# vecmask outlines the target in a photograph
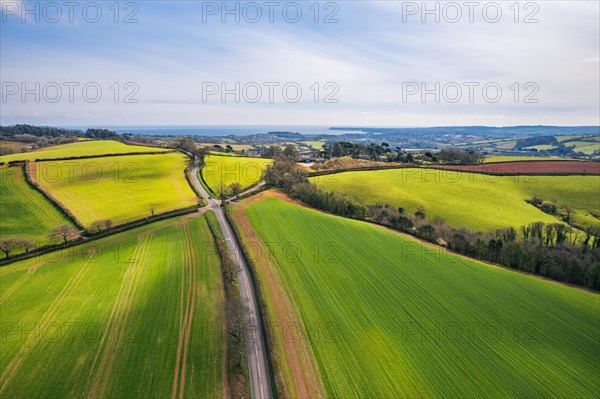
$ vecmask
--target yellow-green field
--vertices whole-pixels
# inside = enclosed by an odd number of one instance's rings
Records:
[[[573,147],[575,151],[583,153],[587,155],[590,155],[596,152],[600,151],[600,142],[596,141],[568,141],[563,144],[568,147]]]
[[[224,367],[227,360],[224,355],[223,306],[220,260],[204,216],[197,218],[171,219],[108,237],[97,241],[17,263],[0,268],[0,323],[2,330],[0,357],[0,397],[5,398],[204,398],[224,396]]]
[[[426,169],[397,169],[391,170],[348,172],[311,178],[311,180],[328,190],[349,194],[365,205],[384,203],[403,208],[413,214],[419,207],[423,207],[429,220],[436,216],[443,218],[449,226],[464,227],[476,231],[490,231],[511,226],[516,228],[534,222],[556,223],[560,221],[557,217],[549,215],[524,201],[536,195],[544,200],[556,202],[559,206],[566,205],[572,206],[575,210],[573,222],[583,225],[597,225],[598,221],[592,214],[600,215],[600,201],[598,194],[600,187],[600,176],[497,176]]]
[[[303,141],[301,143],[313,148],[314,149],[318,149],[320,150],[325,143],[324,141]]]
[[[184,155],[177,153],[150,155],[131,155],[77,160],[37,162],[32,165],[35,169],[32,173],[42,188],[73,213],[78,220],[87,227],[96,220],[110,219],[116,225],[147,217],[156,214],[197,204],[196,196],[189,186],[183,173],[188,160]]]
[[[109,140],[88,140],[86,141],[80,141],[73,143],[43,148],[35,151],[23,153],[0,156],[0,162],[7,162],[19,160],[52,159],[69,157],[90,156],[110,154],[141,152],[159,152],[167,150],[163,148],[150,147],[133,145],[128,145],[120,142]]]
[[[270,159],[224,156],[211,154],[205,158],[205,165],[202,169],[202,176],[205,181],[213,192],[217,192],[221,184],[227,186],[235,182],[240,183],[243,189],[261,180],[262,174],[266,167],[274,161]]]
[[[234,151],[251,150],[255,146],[248,144],[230,144]],[[215,143],[199,143],[198,145],[209,149],[213,147],[214,147]],[[228,144],[226,143],[222,144],[218,144],[224,147]]]
[[[42,245],[48,243],[47,236],[52,228],[69,222],[41,193],[30,187],[25,180],[21,167],[9,167],[0,165],[0,239],[11,238],[23,238]]]

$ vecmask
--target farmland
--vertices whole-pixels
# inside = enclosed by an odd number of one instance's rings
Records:
[[[434,165],[430,166],[440,169],[496,174],[515,175],[519,174],[524,175],[552,174],[553,175],[569,174],[600,175],[600,162],[575,161],[571,160],[552,160],[550,161],[529,161],[507,162],[489,163],[474,165]]]
[[[224,393],[223,364],[222,295],[220,262],[204,216],[160,222],[56,253],[16,263],[0,269],[1,296],[2,350],[0,354],[0,397],[222,397]]]
[[[71,157],[90,156],[139,152],[160,152],[166,150],[163,148],[129,145],[120,142],[108,140],[97,141],[95,140],[85,140],[72,143],[43,148],[36,151],[0,156],[0,162],[7,162],[21,160],[51,159]]]
[[[197,203],[195,194],[188,185],[184,175],[187,159],[184,155],[175,153],[151,155],[131,155],[78,160],[38,162],[30,165],[33,169],[30,173],[45,191],[51,195],[74,214],[85,227],[98,220],[109,219],[116,225],[164,212],[191,206]]]
[[[17,167],[0,166],[0,211],[1,219],[0,228],[0,239],[11,237],[17,237],[40,243],[46,243],[48,234],[51,228],[68,222],[66,218],[44,198],[42,194],[30,187],[24,179],[22,169]]]
[[[552,161],[569,160],[566,158],[552,157],[534,156],[486,156],[484,159],[484,163],[495,163],[504,162],[527,161],[535,161],[554,160]]]
[[[535,196],[564,205],[570,205],[575,209],[574,222],[578,224],[589,225],[597,223],[597,219],[591,214],[600,214],[600,205],[597,198],[600,176],[497,176],[430,169],[395,169],[390,170],[347,172],[311,178],[312,181],[325,189],[349,194],[365,205],[374,205],[378,203],[385,203],[398,207],[404,207],[407,212],[414,213],[419,207],[423,207],[429,220],[437,216],[443,218],[448,225],[455,227],[464,227],[476,231],[487,231],[512,226],[517,228],[532,222],[557,223],[559,219],[545,213],[524,201]]]
[[[241,228],[258,267],[258,276],[271,320],[277,326],[285,325],[288,313],[300,328],[292,337],[296,355],[304,354],[307,373],[300,372],[285,349],[285,332],[274,327],[272,334],[280,337],[274,350],[279,366],[279,377],[291,396],[307,385],[318,392],[320,383],[328,397],[553,397],[596,397],[599,387],[600,360],[599,295],[452,255],[379,227],[310,210],[263,193],[260,200],[250,199],[233,208],[237,225]],[[288,300],[292,311],[282,314],[274,310]],[[315,368],[317,377],[310,374],[311,365]]]
[[[205,159],[205,165],[202,169],[202,177],[212,191],[216,193],[221,184],[227,186],[235,182],[240,183],[243,189],[261,180],[262,173],[268,164],[272,163],[272,160],[259,158],[235,157],[220,155],[214,155],[210,154]]]

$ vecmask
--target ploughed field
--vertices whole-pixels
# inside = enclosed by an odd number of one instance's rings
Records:
[[[203,179],[213,193],[218,193],[222,184],[224,186],[228,186],[233,183],[239,183],[243,189],[260,181],[262,177],[262,173],[268,165],[272,163],[272,159],[253,158],[236,156],[208,155],[205,159],[205,165],[201,171]]]
[[[36,181],[45,192],[49,194],[74,215],[85,227],[89,227],[94,221],[109,219],[116,225],[148,217],[152,215],[183,208],[197,204],[196,196],[185,179],[184,170],[188,160],[183,154],[175,153],[149,155],[130,155],[73,160],[36,162],[29,165],[31,179]]]
[[[556,203],[558,207],[568,205],[574,209],[572,222],[580,226],[597,225],[600,212],[600,200],[597,195],[600,190],[600,176],[542,176],[530,175],[500,176],[452,171],[420,168],[347,172],[315,177],[309,179],[326,190],[349,194],[365,205],[388,204],[398,207],[404,207],[408,213],[413,213],[421,206],[425,211],[427,221],[437,216],[443,218],[448,225],[455,227],[464,227],[474,231],[492,231],[499,228],[513,227],[518,228],[533,222],[556,223],[562,221],[559,217],[545,213],[524,201],[538,195],[542,200]],[[562,161],[555,164],[563,164],[569,161]]]
[[[2,344],[0,355],[0,397],[8,398],[57,397],[118,397],[137,398],[160,397],[223,397],[224,340],[220,259],[204,216],[197,218],[182,218],[159,222],[82,245],[16,263],[0,268]]]
[[[0,167],[0,239],[13,238],[23,238],[43,245],[48,241],[47,236],[51,228],[62,224],[69,223],[65,216],[48,201],[45,197],[30,186],[25,180],[22,168],[19,166],[9,167],[4,165]]]
[[[290,396],[306,392],[334,397],[579,397],[596,397],[600,388],[600,297],[596,294],[457,256],[380,227],[319,212],[280,199],[281,195],[266,192],[230,208],[255,263],[261,291],[265,297],[270,332],[275,341],[276,380]]]

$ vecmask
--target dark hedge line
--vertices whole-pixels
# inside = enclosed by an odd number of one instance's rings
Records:
[[[22,171],[26,181],[30,187],[37,191],[41,194],[62,214],[74,225],[83,231],[84,226],[63,204],[48,193],[43,190],[37,183],[32,180],[28,173],[29,167],[29,161],[21,162]]]
[[[42,255],[58,250],[73,247],[100,239],[115,234],[123,232],[162,220],[187,214],[197,212],[198,208],[193,206],[172,211],[166,212],[113,227],[109,230],[94,233],[86,231],[78,238],[67,243],[55,244],[51,244],[39,247],[26,253],[19,254],[0,260],[0,266],[5,266],[13,263],[17,261],[23,260]]]

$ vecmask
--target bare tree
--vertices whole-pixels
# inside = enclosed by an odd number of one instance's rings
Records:
[[[88,229],[90,231],[96,233],[98,233],[102,231],[103,225],[102,221],[94,221],[90,226]]]
[[[15,240],[16,244],[16,249],[23,251],[27,254],[31,249],[35,248],[36,244],[31,241],[26,239],[20,238]]]
[[[17,243],[15,239],[8,238],[0,241],[0,251],[4,252],[5,256],[5,258],[9,258],[10,256],[10,252],[11,252],[16,249],[17,249]]]
[[[229,187],[227,187],[221,180],[219,183],[219,187],[217,190],[218,197],[219,197],[223,205],[229,194]]]
[[[69,241],[68,240],[77,238],[79,236],[79,232],[74,228],[67,224],[64,224],[53,228],[48,236],[50,240],[57,241],[62,239],[65,244]]]
[[[242,186],[241,185],[239,182],[235,182],[231,184],[230,183],[229,188],[233,196],[236,197],[241,193]]]
[[[571,218],[573,214],[574,208],[571,206],[566,204],[561,206],[561,209],[564,213],[563,219],[567,223],[571,221]]]
[[[107,219],[103,221],[103,224],[106,230],[108,231],[112,228],[113,224],[112,220],[108,219]]]

